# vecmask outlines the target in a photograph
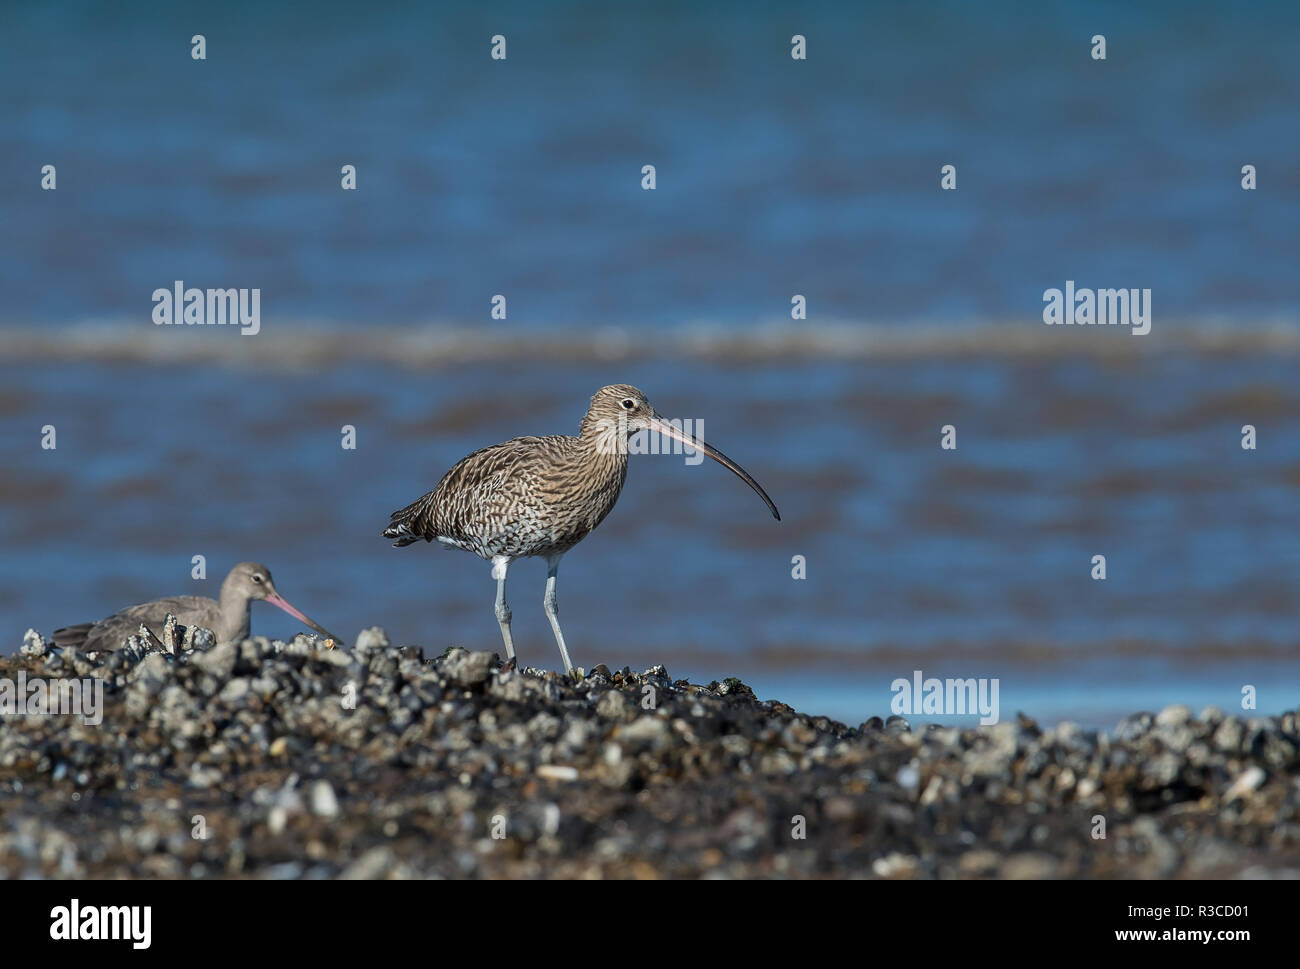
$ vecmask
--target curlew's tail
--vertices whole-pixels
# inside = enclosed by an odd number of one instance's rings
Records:
[[[382,533],[383,537],[398,539],[393,543],[394,547],[403,547],[423,539],[429,541],[428,537],[422,534],[416,522],[426,500],[422,498],[408,506],[392,513],[389,524]]]

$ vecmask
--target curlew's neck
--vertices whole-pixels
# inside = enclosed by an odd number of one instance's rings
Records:
[[[578,440],[583,448],[602,456],[617,458],[626,464],[627,456],[627,442],[630,435],[625,418],[613,419],[593,416],[589,411],[581,421]]]
[[[628,439],[630,435],[625,418],[597,418],[589,411],[581,421],[579,437],[573,439],[574,449],[581,457],[582,463],[595,473],[594,478],[621,479],[625,474],[628,461]]]

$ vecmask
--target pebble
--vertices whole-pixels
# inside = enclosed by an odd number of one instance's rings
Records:
[[[1179,704],[1166,707],[1156,717],[1155,722],[1157,726],[1179,726],[1189,723],[1192,719],[1192,712],[1189,706]]]
[[[470,652],[454,647],[444,660],[444,667],[447,676],[453,684],[464,687],[478,686],[486,681],[497,663],[496,654],[489,652]]]
[[[536,773],[539,777],[550,780],[563,781],[575,781],[579,779],[579,771],[572,766],[544,764],[537,767]]]
[[[337,817],[339,813],[339,805],[333,788],[327,780],[317,780],[312,785],[310,791],[310,803],[312,812],[320,817],[327,818]]]
[[[1263,769],[1257,766],[1251,766],[1241,773],[1226,790],[1223,795],[1223,802],[1228,803],[1251,794],[1261,786],[1266,779],[1267,775]]]
[[[1247,720],[1210,708],[1196,718],[1182,705],[1126,717],[1113,731],[1097,733],[1065,722],[1045,730],[1022,715],[989,727],[938,727],[871,710],[857,728],[801,713],[776,700],[759,701],[739,679],[724,678],[702,686],[674,680],[662,665],[640,673],[597,665],[583,682],[528,668],[503,673],[495,652],[393,646],[379,626],[362,631],[353,650],[326,650],[312,637],[215,645],[205,631],[171,627],[161,644],[137,633],[130,648],[97,655],[54,648],[30,630],[15,655],[0,657],[0,677],[92,675],[103,681],[105,707],[98,727],[59,717],[6,718],[0,741],[0,871],[46,878],[234,877],[373,878],[545,877],[1221,878],[1300,871],[1300,739],[1296,712]],[[1110,835],[1102,847],[1092,836],[1095,814],[1105,814]]]

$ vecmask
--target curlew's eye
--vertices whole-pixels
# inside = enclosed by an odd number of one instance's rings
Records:
[[[621,403],[622,407],[627,410],[631,410],[635,408],[636,404],[634,400],[630,398],[624,399]]]
[[[264,580],[262,574],[254,574],[252,577],[252,581],[256,583],[261,584]]]

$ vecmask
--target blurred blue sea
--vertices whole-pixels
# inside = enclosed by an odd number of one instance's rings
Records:
[[[1002,711],[1097,722],[1175,701],[1233,707],[1249,682],[1267,713],[1300,703],[1295,594],[1300,581],[1300,272],[1300,9],[1294,3],[820,4],[230,4],[5,4],[0,15],[0,596],[10,650],[29,625],[45,631],[160,594],[214,591],[231,563],[260,558],[292,601],[340,633],[382,623],[395,641],[499,649],[487,564],[425,545],[395,551],[378,535],[391,511],[425,492],[465,452],[519,434],[574,432],[591,392],[606,382],[634,382],[668,415],[703,420],[707,437],[749,468],[783,509],[780,525],[722,468],[637,456],[615,513],[565,560],[559,583],[563,622],[577,664],[666,665],[675,677],[743,676],[760,694],[853,722],[888,712],[890,680],[912,674],[1002,677]],[[1082,286],[1151,288],[1152,334],[1043,327],[1042,292],[1072,279]],[[263,333],[153,326],[151,292],[179,280],[196,287],[260,287]],[[544,567],[532,561],[511,569],[510,597],[525,662],[559,662],[541,607]],[[290,619],[257,608],[254,631],[291,635]],[[957,165],[958,191],[939,192],[939,167]],[[208,582],[188,578],[193,554],[208,556]],[[790,60],[792,34],[807,35],[808,61]],[[1107,555],[1107,581],[1088,579],[1092,555]],[[1092,34],[1107,35],[1107,61],[1088,57]],[[340,191],[342,165],[357,166],[358,191]],[[789,319],[794,293],[808,296],[808,320]],[[1241,165],[1257,166],[1259,190],[1241,190]],[[958,427],[958,450],[939,449],[942,425]],[[39,190],[44,164],[57,165],[58,190]],[[487,56],[495,33],[508,37],[507,61]],[[488,319],[496,293],[508,296],[508,320]],[[57,451],[38,448],[43,425],[58,427]],[[339,448],[341,425],[357,427],[358,450]],[[1240,449],[1245,423],[1258,427],[1259,449]],[[189,58],[194,33],[206,35],[207,60]],[[657,166],[657,190],[641,190],[643,164]],[[807,580],[791,579],[793,555],[807,557]]]

